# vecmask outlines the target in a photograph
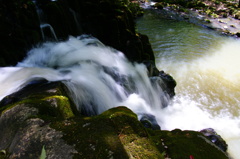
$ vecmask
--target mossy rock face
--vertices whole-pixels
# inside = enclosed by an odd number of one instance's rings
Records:
[[[135,159],[139,158],[146,159],[163,159],[167,157],[174,159],[187,158],[191,155],[195,158],[222,159],[227,158],[226,154],[214,145],[200,132],[175,130],[173,131],[165,131],[146,129],[138,119],[137,115],[127,108],[123,106],[110,109],[97,116],[86,117],[77,112],[75,106],[72,102],[64,85],[60,82],[55,82],[49,83],[44,80],[32,82],[21,90],[13,94],[8,96],[1,101],[0,108],[0,158],[39,158],[43,147],[44,147],[48,158],[84,158],[88,159],[95,158],[130,158]]]
[[[0,114],[0,149],[2,152],[0,158],[39,158],[41,151],[44,145],[47,154],[47,158],[119,158],[158,158],[162,155],[157,149],[149,138],[147,130],[143,126],[138,120],[136,115],[130,110],[125,107],[120,107],[111,109],[97,116],[89,117],[81,117],[80,113],[75,112],[71,101],[68,97],[65,87],[61,82],[56,82],[50,83],[43,81],[33,82],[17,92],[8,96],[1,101]]]
[[[62,131],[65,134],[63,138],[68,144],[73,145],[74,143],[76,150],[79,152],[75,154],[74,158],[140,158],[163,158],[161,154],[149,138],[147,130],[145,129],[137,119],[136,115],[130,110],[125,107],[116,107],[118,108],[113,108],[97,116],[92,117],[78,118],[73,119],[68,121],[68,124],[66,125],[61,122],[57,122],[51,125],[54,129]]]
[[[227,159],[228,157],[226,153],[222,151],[213,144],[210,140],[205,137],[202,133],[193,131],[183,131],[179,129],[176,129],[172,131],[167,131],[155,132],[154,131],[155,135],[152,135],[153,139],[157,145],[163,145],[163,147],[159,146],[160,151],[164,151],[166,156],[172,159],[186,158],[190,158],[190,156],[195,157],[193,158],[198,158],[217,159],[215,158],[222,159]]]
[[[63,134],[49,127],[49,121],[45,121],[37,117],[38,116],[38,112],[37,108],[31,108],[31,105],[23,104],[18,104],[13,108],[5,112],[1,115],[0,120],[0,125],[1,129],[0,136],[0,149],[7,151],[5,158],[39,158],[41,151],[42,147],[44,146],[48,148],[48,154],[50,159],[53,155],[56,158],[71,158],[72,154],[76,152],[73,146],[67,145],[61,138]]]
[[[76,107],[68,96],[68,91],[64,84],[61,82],[54,82],[48,83],[48,81],[44,80],[40,80],[36,81],[33,81],[26,86],[24,87],[20,90],[12,94],[7,96],[0,101],[0,113],[12,107],[17,103],[31,103],[32,105],[40,109],[44,109],[45,107],[52,106],[53,109],[57,108],[59,112],[61,115],[57,114],[62,117],[66,116],[66,117],[72,113],[68,114],[69,112],[65,111],[66,107],[73,110],[74,114],[79,114],[79,113],[76,109]],[[38,107],[38,105],[42,105],[40,106]]]

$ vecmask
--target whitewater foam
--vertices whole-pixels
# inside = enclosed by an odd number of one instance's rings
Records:
[[[240,104],[239,95],[240,97],[240,73],[239,69],[240,65],[239,61],[240,52],[239,54],[240,46],[238,40],[229,40],[228,42],[222,43],[221,47],[217,49],[208,51],[199,58],[190,60],[186,62],[179,59],[177,61],[172,57],[168,59],[161,59],[158,64],[159,67],[167,72],[171,73],[177,82],[176,93],[177,94],[171,104],[160,112],[162,115],[158,117],[158,121],[163,129],[171,130],[175,128],[190,130],[199,130],[210,127],[215,129],[217,133],[221,135],[226,141],[228,145],[228,153],[235,159],[239,159],[240,154],[239,150],[240,136],[240,120],[239,116],[240,112],[239,108]]]
[[[57,81],[61,80],[67,86],[78,109],[83,113],[90,115],[94,115],[99,114],[110,108],[123,105],[129,107],[137,113],[142,113],[151,112],[150,109],[161,109],[163,106],[161,98],[168,102],[168,97],[162,90],[159,82],[160,78],[151,81],[148,76],[147,70],[144,64],[132,63],[127,60],[123,53],[104,45],[98,40],[95,38],[84,35],[78,38],[70,37],[69,40],[62,42],[47,42],[40,46],[29,51],[28,56],[21,62],[19,62],[16,68],[9,68],[9,73],[5,68],[0,70],[2,72],[8,72],[1,80],[3,82],[8,82],[8,85],[1,85],[1,90],[11,90],[6,92],[1,92],[1,98],[21,88],[31,81],[37,78],[42,78],[51,81]],[[5,80],[11,78],[11,82]]]

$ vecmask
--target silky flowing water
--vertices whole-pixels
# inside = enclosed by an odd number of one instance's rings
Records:
[[[240,94],[239,85],[240,72],[238,59],[239,59],[240,42],[234,39],[221,36],[213,32],[189,23],[173,20],[150,11],[137,21],[138,30],[142,33],[147,34],[150,38],[156,57],[156,62],[159,69],[169,73],[175,78],[178,84],[176,88],[176,95],[171,102],[168,97],[161,88],[162,80],[158,77],[148,78],[147,70],[144,64],[131,63],[125,58],[124,54],[103,44],[95,38],[84,35],[80,37],[70,37],[69,40],[56,42],[46,42],[29,51],[27,57],[15,67],[4,67],[0,68],[0,100],[30,83],[37,80],[45,79],[49,81],[61,81],[68,87],[70,94],[74,101],[78,109],[88,115],[94,115],[99,114],[110,108],[123,105],[128,107],[138,114],[139,118],[144,114],[150,114],[155,116],[161,128],[171,130],[176,128],[192,130],[199,130],[210,127],[215,129],[227,142],[229,146],[229,153],[236,159],[240,156],[239,146],[240,140],[240,133],[239,102],[238,98]],[[170,102],[166,108],[162,108],[169,102]]]
[[[68,88],[71,96],[76,105],[78,110],[87,115],[96,115],[113,107],[125,105],[139,115],[148,114],[154,114],[155,109],[160,110],[169,100],[168,96],[162,91],[161,84],[162,82],[160,77],[149,78],[144,64],[130,63],[124,54],[112,48],[106,46],[96,39],[85,35],[83,35],[77,38],[71,36],[69,40],[58,42],[46,42],[38,47],[34,48],[28,52],[28,56],[15,67],[6,67],[0,68],[0,99],[4,98],[5,96],[14,92],[33,82],[33,81],[45,79],[49,81],[62,81]]]
[[[159,112],[158,121],[163,129],[171,130],[177,128],[185,130],[198,130],[210,127],[215,129],[226,141],[228,145],[228,151],[234,159],[240,159],[240,123],[240,66],[240,41],[233,38],[220,35],[213,31],[191,23],[175,20],[163,13],[147,9],[145,15],[137,20],[137,27],[138,31],[149,36],[152,47],[155,53],[157,68],[172,75],[177,82],[176,95],[171,104],[166,108]]]

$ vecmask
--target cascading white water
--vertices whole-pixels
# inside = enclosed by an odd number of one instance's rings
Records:
[[[227,142],[229,154],[235,159],[240,159],[239,142],[240,144],[240,113],[239,109],[240,103],[239,97],[240,93],[240,65],[239,61],[240,55],[240,41],[229,37],[221,36],[214,31],[208,30],[193,24],[174,20],[166,16],[166,12],[156,12],[152,10],[146,10],[144,17],[137,21],[137,27],[140,33],[148,35],[153,49],[155,53],[156,63],[158,68],[172,75],[177,82],[176,95],[169,106],[160,111],[157,120],[162,129],[171,130],[177,128],[184,130],[200,130],[209,127],[213,128]]]
[[[153,114],[153,108],[162,109],[162,99],[168,100],[168,98],[157,84],[156,80],[152,80],[153,82],[149,79],[145,65],[137,63],[133,64],[128,61],[122,53],[109,47],[104,46],[101,42],[94,38],[83,36],[78,39],[71,36],[67,42],[52,43],[48,42],[37,48],[32,49],[25,60],[19,63],[16,68],[1,68],[0,70],[2,74],[0,82],[0,95],[1,99],[8,94],[19,89],[35,78],[43,78],[52,81],[56,81],[61,80],[67,85],[76,104],[81,111],[89,115],[93,115],[98,114],[110,108],[123,105],[128,107],[137,113],[148,113]]]
[[[229,145],[229,152],[235,159],[236,157],[239,140],[240,129],[238,124],[240,120],[238,117],[227,116],[223,113],[215,116],[204,111],[204,104],[192,99],[196,98],[203,102],[206,98],[203,93],[202,98],[194,97],[194,92],[200,92],[198,88],[202,78],[199,74],[191,78],[189,74],[196,72],[196,66],[202,69],[203,72],[207,70],[207,60],[203,68],[201,61],[194,61],[190,67],[187,67],[180,62],[170,63],[166,60],[162,59],[160,66],[169,72],[173,72],[174,76],[178,81],[178,88],[182,86],[182,81],[189,80],[188,84],[184,86],[186,91],[182,93],[178,91],[176,96],[169,106],[163,109],[163,100],[168,101],[168,96],[162,90],[158,81],[161,78],[155,78],[149,79],[146,68],[143,64],[133,64],[128,61],[121,52],[105,46],[95,38],[83,37],[78,38],[70,37],[68,41],[64,42],[48,42],[37,48],[32,49],[25,60],[21,62],[15,67],[0,68],[1,77],[0,82],[0,100],[5,96],[20,89],[33,80],[43,78],[49,81],[63,81],[69,89],[72,97],[78,107],[78,109],[89,115],[98,114],[110,108],[123,105],[128,107],[141,116],[141,114],[151,114],[155,116],[161,128],[170,130],[175,128],[199,130],[209,127],[213,128],[225,139]],[[191,87],[192,83],[195,87]],[[227,128],[229,131],[225,133]]]
[[[174,78],[178,81],[178,85],[176,89],[177,95],[171,105],[169,106],[160,113],[164,115],[157,119],[162,122],[161,126],[165,129],[172,129],[177,128],[184,129],[199,130],[208,127],[214,128],[226,141],[228,145],[228,151],[234,159],[239,159],[240,154],[239,150],[240,136],[240,99],[239,101],[240,93],[240,72],[239,67],[240,49],[239,40],[230,40],[227,42],[223,43],[221,48],[218,50],[212,51],[200,58],[184,64],[181,60],[174,63],[168,62],[172,60],[163,59],[159,60],[158,66],[173,74]]]

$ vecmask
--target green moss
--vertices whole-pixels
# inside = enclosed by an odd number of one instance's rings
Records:
[[[212,22],[208,19],[204,19],[205,22],[210,23]]]
[[[238,12],[235,12],[235,17],[236,19],[240,19],[240,11],[236,11]]]
[[[51,128],[52,127],[65,133],[63,138],[67,143],[71,145],[75,145],[75,149],[79,152],[73,158],[84,158],[88,159],[95,158],[112,158],[110,157],[119,158],[127,158],[127,155],[121,143],[115,130],[111,125],[109,120],[104,120],[101,118],[95,119],[88,117],[84,118],[76,117],[72,119],[61,123],[61,121],[51,124]]]
[[[51,124],[51,126],[57,130],[61,131],[65,134],[63,138],[67,143],[71,145],[75,145],[75,149],[79,152],[75,156],[75,158],[144,158],[148,159],[155,158],[164,158],[161,154],[155,146],[155,145],[149,137],[147,131],[141,124],[137,119],[137,116],[130,110],[124,107],[117,107],[104,112],[98,116],[88,117],[75,117],[71,119],[64,122],[59,121]]]
[[[56,104],[58,111],[64,119],[66,119],[70,118],[74,116],[73,111],[72,111],[70,103],[67,97],[63,96],[49,96],[51,97],[47,97],[41,100],[45,101],[49,101],[56,102]]]
[[[157,145],[161,145],[163,146],[159,146],[160,151],[165,151],[168,156],[172,159],[187,158],[191,155],[195,158],[200,158],[217,159],[215,158],[222,159],[226,159],[228,158],[224,152],[223,152],[214,145],[200,133],[199,132],[191,131],[182,131],[178,129],[175,130],[171,131],[166,131],[156,132],[154,136],[153,134],[153,139]]]
[[[97,116],[87,117],[74,116],[73,114],[67,97],[54,95],[54,96],[45,97],[41,99],[26,99],[15,104],[9,105],[6,109],[22,104],[25,106],[38,108],[39,111],[37,115],[29,117],[32,118],[41,118],[46,121],[51,123],[50,126],[58,131],[61,131],[63,135],[62,139],[68,144],[73,146],[77,152],[74,154],[74,158],[92,159],[99,158],[124,158],[161,159],[168,157],[172,159],[187,158],[191,155],[195,158],[222,159],[227,158],[226,155],[212,144],[201,133],[192,131],[182,131],[178,129],[171,131],[155,131],[144,128],[142,124],[138,120],[136,115],[132,111],[125,107],[119,107],[110,109]],[[4,154],[0,154],[0,158],[4,158]]]
[[[129,5],[125,7],[128,7],[131,11],[131,12],[134,17],[142,16],[143,14],[143,9],[140,7],[138,3],[129,3]]]
[[[131,111],[132,110],[125,108],[127,107],[121,106],[120,107],[109,109],[109,110],[104,112],[99,116],[97,117],[100,118],[111,118],[109,119],[119,116],[126,116],[130,117],[134,119],[137,119],[137,115]]]
[[[39,98],[35,98],[25,99],[21,101],[17,102],[13,104],[7,105],[3,107],[0,109],[0,113],[1,115],[8,110],[18,105],[23,104],[26,106],[30,107],[34,107],[38,109],[39,111],[39,117],[50,120],[52,120],[52,118],[61,119],[65,119],[70,118],[74,116],[70,103],[67,97],[63,96],[59,96],[55,95],[57,96],[51,96],[40,99]]]
[[[214,18],[218,18],[220,16],[215,13],[213,13],[209,15]]]
[[[0,159],[7,159],[9,156],[9,154],[7,150],[0,150]]]

